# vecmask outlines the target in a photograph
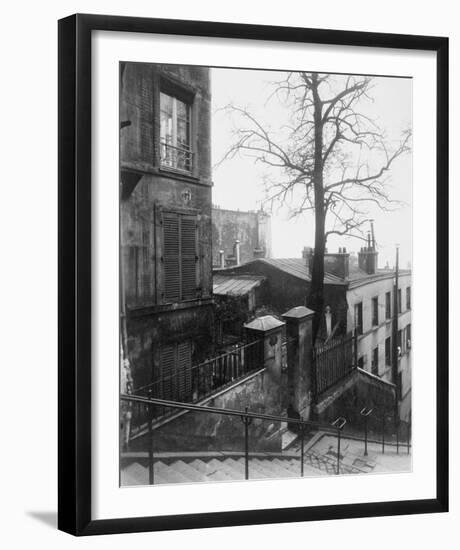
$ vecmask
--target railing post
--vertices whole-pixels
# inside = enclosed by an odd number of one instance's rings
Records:
[[[407,426],[407,454],[411,453],[410,452],[410,448],[411,430],[411,426],[410,421],[409,419]]]
[[[341,429],[338,430],[338,435],[337,454],[337,468],[336,475],[339,475],[340,473],[340,453],[341,435]]]
[[[304,438],[305,424],[303,423],[303,419],[301,415],[300,418],[301,422],[300,427],[300,431],[301,451],[301,477],[305,476],[304,475]]]
[[[341,436],[341,432],[347,421],[344,417],[338,417],[332,424],[333,427],[338,430],[337,437],[337,464],[336,475],[340,475],[340,456]]]
[[[153,425],[152,427],[153,420],[152,405],[148,405],[148,421],[149,443],[149,484],[152,485],[154,484],[154,463],[153,442]],[[149,390],[149,397],[151,397],[151,390]]]
[[[253,420],[247,415],[248,411],[248,407],[245,407],[245,415],[241,417],[241,419],[244,425],[245,450],[245,480],[249,480],[249,426]]]
[[[382,417],[382,454],[384,454],[385,450],[385,412],[384,410]]]
[[[353,339],[353,354],[354,362],[353,360],[354,368],[356,369],[358,365],[358,334],[357,329],[354,330]]]

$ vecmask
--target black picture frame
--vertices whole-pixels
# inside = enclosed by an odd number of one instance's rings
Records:
[[[257,524],[439,512],[448,512],[448,38],[254,25],[79,14],[60,20],[58,26],[59,56],[59,165],[59,276],[59,417],[58,528],[74,535],[87,535]],[[436,498],[430,499],[242,511],[99,520],[92,520],[91,507],[91,291],[91,32],[97,30],[260,40],[368,47],[393,48],[436,52],[437,62],[437,319],[437,389]]]

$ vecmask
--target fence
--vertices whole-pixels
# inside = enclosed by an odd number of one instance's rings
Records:
[[[140,397],[171,400],[179,402],[196,402],[212,395],[217,391],[257,370],[264,366],[263,353],[263,340],[257,340],[246,344],[236,345],[229,351],[188,368],[181,368],[177,365],[172,367],[173,375],[163,376],[149,384],[133,390],[133,394]],[[131,424],[133,434],[146,426],[148,415],[145,407],[136,407],[132,412]],[[151,408],[150,414],[155,418],[167,415],[173,411],[157,404]]]
[[[210,359],[192,367],[192,375],[193,401],[198,401],[212,394],[218,389],[259,369],[264,366],[263,345],[263,341],[257,340],[246,344],[233,347],[233,349],[226,353]]]
[[[325,343],[316,345],[313,349],[313,364],[314,382],[316,395],[319,395],[347,376],[356,366],[355,359],[355,348],[356,336],[350,333],[342,337],[334,339]]]

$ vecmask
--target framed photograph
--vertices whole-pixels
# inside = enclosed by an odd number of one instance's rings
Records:
[[[437,512],[448,511],[448,38],[93,15],[74,15],[59,21],[59,529],[77,535],[116,533]]]

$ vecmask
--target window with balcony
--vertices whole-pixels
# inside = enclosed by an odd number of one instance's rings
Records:
[[[160,95],[160,153],[161,165],[165,167],[190,173],[192,171],[193,155],[191,144],[191,105],[174,96],[161,92]]]

